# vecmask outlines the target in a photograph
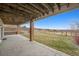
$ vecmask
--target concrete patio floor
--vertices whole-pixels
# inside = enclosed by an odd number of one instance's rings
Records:
[[[29,39],[21,35],[9,35],[4,37],[8,38],[6,39],[8,40],[4,40],[0,45],[0,56],[68,56],[68,55],[62,52],[56,50],[44,45],[34,41],[32,42],[29,41]]]

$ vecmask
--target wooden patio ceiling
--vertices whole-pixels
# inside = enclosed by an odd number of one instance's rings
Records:
[[[78,8],[79,6],[79,4],[77,3],[0,3],[0,17],[4,23],[4,24],[8,24],[17,25],[22,24],[27,22],[31,19],[37,20],[41,18],[44,18],[48,16],[57,14],[63,12],[76,8]]]

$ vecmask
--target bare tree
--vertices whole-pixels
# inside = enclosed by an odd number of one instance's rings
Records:
[[[79,22],[77,21],[72,24],[71,25],[71,29],[75,30],[79,30]]]
[[[71,34],[71,36],[74,30],[74,34],[75,34],[79,33],[79,22],[77,21],[73,22],[71,25],[71,31],[72,29]]]
[[[77,22],[75,23],[76,29],[77,30],[79,30],[79,22]]]
[[[73,22],[75,23],[71,25],[71,29],[76,31],[74,33],[75,36],[74,37],[76,44],[78,44],[79,46],[79,22]]]

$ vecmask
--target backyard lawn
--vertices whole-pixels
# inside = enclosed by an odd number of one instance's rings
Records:
[[[50,47],[58,50],[70,55],[79,56],[79,50],[78,46],[75,45],[73,41],[73,38],[69,36],[61,35],[56,35],[52,32],[46,31],[47,32],[41,31],[35,31],[34,36],[34,40],[38,42],[46,45]],[[21,34],[27,37],[29,37],[29,33],[27,31],[27,35],[26,32],[22,32]]]

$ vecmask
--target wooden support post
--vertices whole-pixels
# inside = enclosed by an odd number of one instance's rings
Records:
[[[4,27],[2,25],[1,32],[1,39],[3,39],[4,35]]]
[[[4,26],[2,19],[0,17],[0,43],[1,43],[4,36],[4,27],[3,24]]]
[[[34,21],[31,17],[30,22],[30,40],[31,42],[34,38],[34,22],[32,21]]]
[[[2,42],[2,38],[3,38],[2,34],[3,34],[2,30],[2,26],[0,26],[0,44]]]

